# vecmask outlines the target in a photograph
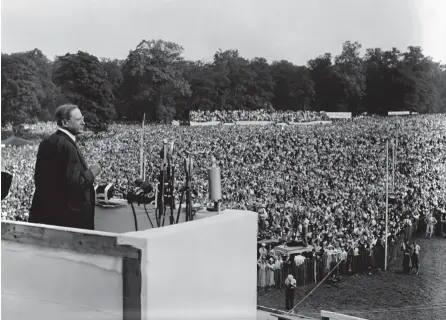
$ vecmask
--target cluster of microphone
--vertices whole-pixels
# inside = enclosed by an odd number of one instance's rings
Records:
[[[127,199],[128,203],[148,204],[159,201],[163,203],[170,203],[170,200],[173,195],[173,173],[174,169],[171,165],[172,156],[174,148],[174,141],[169,144],[165,139],[159,154],[163,161],[163,165],[160,176],[160,183],[166,185],[158,185],[156,188],[150,181],[139,179],[135,180],[134,185],[131,191],[127,193]],[[208,169],[209,193],[209,198],[213,203],[213,207],[209,207],[208,210],[213,211],[219,211],[223,209],[219,206],[222,200],[221,179],[221,171],[214,156],[211,160],[211,165]],[[198,196],[198,192],[194,190],[190,183],[194,167],[193,159],[189,155],[184,159],[183,166],[186,177],[186,182],[184,187],[180,189],[180,192],[189,192],[190,195]],[[165,196],[164,201],[159,197]]]
[[[136,179],[134,183],[135,186],[131,192],[130,190],[127,194],[127,199],[128,203],[149,204],[155,201],[156,197],[155,191],[150,181],[144,181],[141,179]]]
[[[136,187],[135,194],[148,194],[152,192],[153,192],[153,187],[149,180],[144,181],[141,179],[136,179],[134,183]]]

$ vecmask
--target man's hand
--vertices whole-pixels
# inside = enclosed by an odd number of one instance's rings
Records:
[[[100,174],[101,170],[100,166],[96,163],[94,164],[90,167],[90,169],[95,177]]]

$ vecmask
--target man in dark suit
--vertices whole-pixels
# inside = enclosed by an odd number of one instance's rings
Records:
[[[93,185],[95,178],[100,172],[100,165],[94,164],[89,168],[76,144],[76,136],[82,132],[85,124],[80,109],[75,105],[68,104],[58,107],[55,113],[58,129],[55,133],[41,142],[38,151],[34,178],[36,187],[29,216],[29,222],[85,229],[94,230],[95,191]]]

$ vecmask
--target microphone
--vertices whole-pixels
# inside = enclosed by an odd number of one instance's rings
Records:
[[[135,180],[134,184],[138,187],[142,186],[141,185],[144,181],[141,179],[139,178]]]
[[[173,140],[170,145],[170,154],[173,155],[174,148],[174,144],[175,140]]]
[[[151,182],[146,180],[146,181],[143,182],[139,187],[145,194],[150,193],[153,191],[153,187],[151,183]]]
[[[168,142],[165,138],[163,141],[163,148],[162,150],[163,154],[162,158],[163,158],[164,163],[167,163],[168,147]]]
[[[165,164],[166,162],[167,164],[167,158],[169,157],[169,153],[171,157],[172,156],[174,151],[174,140],[169,144],[167,139],[164,139],[163,141],[163,145],[161,149],[159,154],[161,159],[163,159]]]
[[[208,169],[209,191],[209,196],[212,201],[217,202],[221,200],[222,199],[221,192],[221,173],[220,169],[217,165],[215,157],[212,157],[211,163],[211,167]]]
[[[148,204],[152,203],[155,199],[154,189],[150,181],[146,180],[147,181],[142,181],[141,179],[137,179],[134,184],[138,186],[137,187],[133,192],[128,192],[127,197],[128,202],[130,203],[135,202],[139,204],[143,203],[144,204]]]
[[[184,159],[184,168],[186,175],[191,176],[191,175],[193,171],[193,160],[191,156],[189,155],[188,157]]]
[[[150,193],[153,191],[153,187],[150,181],[149,180],[143,181],[143,180],[138,178],[138,179],[135,180],[134,184],[136,187],[132,190],[134,191],[133,193],[138,195]]]
[[[214,202],[214,207],[208,207],[207,210],[210,211],[218,211],[219,215],[221,211],[225,210],[221,206],[222,197],[221,186],[221,171],[217,164],[216,158],[212,156],[211,161],[211,166],[208,170],[208,179],[209,183],[208,188],[209,196],[210,200]]]

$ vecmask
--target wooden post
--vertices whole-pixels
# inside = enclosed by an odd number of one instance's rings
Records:
[[[144,139],[144,129],[145,117],[145,113],[143,116],[141,131],[140,136],[140,177],[143,181],[144,179]]]
[[[124,258],[122,268],[123,292],[123,320],[141,320],[141,290],[142,286],[141,265],[141,260],[132,259]]]

